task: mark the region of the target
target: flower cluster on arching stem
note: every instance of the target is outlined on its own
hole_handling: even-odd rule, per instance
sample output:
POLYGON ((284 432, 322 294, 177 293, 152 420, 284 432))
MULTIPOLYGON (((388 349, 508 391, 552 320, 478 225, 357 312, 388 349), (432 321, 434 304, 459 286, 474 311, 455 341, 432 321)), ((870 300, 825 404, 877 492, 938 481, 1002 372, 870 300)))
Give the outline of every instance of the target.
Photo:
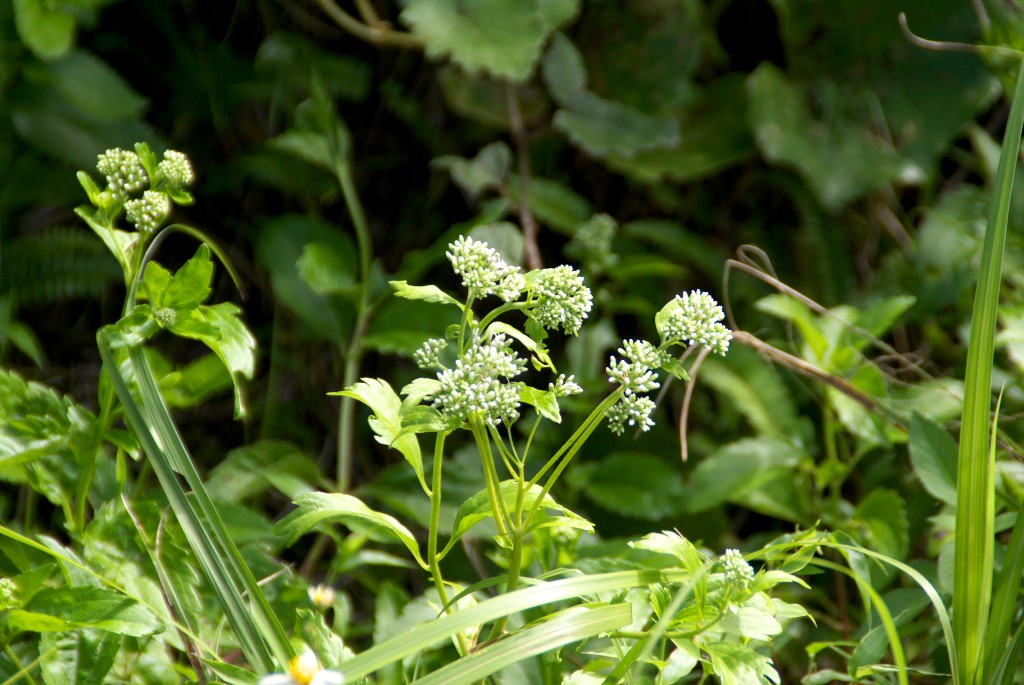
POLYGON ((612 355, 606 370, 609 380, 623 388, 622 398, 608 411, 609 428, 616 434, 622 434, 628 426, 635 426, 646 432, 654 425, 651 415, 655 404, 646 394, 660 387, 657 369, 668 368, 671 358, 667 350, 675 345, 700 346, 720 355, 726 354, 733 333, 720 322, 724 319, 724 310, 710 295, 702 291, 693 291, 675 297, 659 313, 656 319, 662 343, 659 347, 645 340, 625 340, 618 351, 621 358, 612 355))

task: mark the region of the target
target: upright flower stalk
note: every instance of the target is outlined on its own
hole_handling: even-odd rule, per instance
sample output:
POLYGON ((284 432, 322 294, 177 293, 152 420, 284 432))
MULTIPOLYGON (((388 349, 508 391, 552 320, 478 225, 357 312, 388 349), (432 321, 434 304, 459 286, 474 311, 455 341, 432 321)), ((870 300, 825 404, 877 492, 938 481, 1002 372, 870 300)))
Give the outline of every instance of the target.
MULTIPOLYGON (((460 307, 460 323, 447 331, 447 336, 427 339, 413 355, 416 365, 433 374, 413 382, 402 391, 407 397, 391 421, 401 424, 401 432, 387 434, 386 444, 392 444, 402 432, 436 432, 430 490, 431 506, 426 560, 441 602, 453 612, 440 563, 463 528, 464 512, 457 516, 455 538, 439 550, 443 458, 449 436, 458 431, 468 431, 479 453, 486 488, 474 498, 473 519, 494 518, 499 546, 506 550, 506 591, 516 590, 522 576, 526 545, 533 544, 532 532, 545 523, 540 512, 553 508, 568 512, 551 499, 552 488, 595 430, 606 421, 611 432, 621 435, 629 425, 647 432, 653 425, 654 402, 647 394, 661 386, 660 372, 688 378, 673 348, 698 346, 725 355, 732 334, 721 322, 725 314, 709 294, 697 291, 676 296, 655 318, 661 341, 624 340, 605 369, 613 389, 588 415, 564 444, 536 469, 528 466, 532 438, 540 419, 561 422, 560 400, 584 392, 573 376, 558 372, 547 353, 546 340, 554 332, 577 336, 593 308, 593 297, 578 270, 566 265, 524 272, 487 244, 465 235, 450 244, 446 256, 466 291, 462 302, 434 287, 393 283, 397 296, 460 307), (537 414, 521 445, 516 439, 517 424, 530 406, 537 414), (528 366, 552 374, 545 387, 534 387, 524 380, 528 366)), ((585 528, 591 525, 578 517, 565 516, 558 524, 585 528)), ((506 624, 501 620, 492 628, 492 637, 498 637, 506 624)), ((460 649, 472 647, 460 637, 460 649)), ((345 394, 359 395, 354 386, 345 394)))

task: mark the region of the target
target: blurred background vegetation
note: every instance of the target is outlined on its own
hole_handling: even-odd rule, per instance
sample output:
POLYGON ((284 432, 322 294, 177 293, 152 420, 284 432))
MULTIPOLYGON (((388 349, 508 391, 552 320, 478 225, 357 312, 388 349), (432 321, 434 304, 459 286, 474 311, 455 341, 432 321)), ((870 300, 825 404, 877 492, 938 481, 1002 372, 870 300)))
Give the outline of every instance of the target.
MULTIPOLYGON (((621 338, 651 335, 654 313, 673 293, 702 287, 724 302, 740 337, 727 358, 703 365, 686 422, 680 419, 684 387, 667 390, 652 436, 612 438, 591 444, 559 500, 586 511, 608 538, 674 527, 712 547, 748 543, 819 520, 895 557, 916 560, 942 578, 942 522, 928 521, 939 506, 914 477, 906 442, 913 411, 943 423, 956 416, 970 301, 1014 63, 997 53, 926 49, 900 31, 899 11, 915 34, 933 41, 1018 47, 1024 45, 1024 9, 1014 0, 721 0, 259 1, 15 0, 0 4, 0 363, 89 403, 99 378, 95 329, 118 318, 121 295, 117 265, 72 212, 85 198, 74 176, 107 148, 143 142, 188 153, 197 171, 196 202, 177 217, 211 234, 227 251, 246 281, 245 317, 259 339, 260 359, 246 422, 233 422, 228 376, 185 394, 178 418, 204 471, 215 468, 232 449, 250 445, 244 457, 264 466, 292 450, 333 479, 339 427, 337 399, 353 334, 361 340, 360 375, 401 378, 418 343, 441 330, 434 311, 385 298, 387 277, 456 285, 443 267, 445 245, 462 231, 503 220, 519 223, 545 266, 568 262, 581 266, 599 304, 588 330, 557 352, 594 399, 605 391, 600 378, 609 352, 621 338), (357 241, 332 159, 347 158, 372 235, 374 317, 358 332, 357 241), (679 429, 688 428, 689 459, 680 464, 679 429), (781 283, 808 299, 779 296, 781 283)), ((1011 231, 996 383, 1006 385, 1002 490, 1019 494, 1022 484, 1016 445, 1024 401, 1024 249, 1022 212, 1015 211, 1011 231)), ((351 487, 385 507, 422 519, 426 512, 405 501, 411 479, 358 421, 351 487)), ((269 491, 253 508, 274 518, 289 500, 269 491)), ((176 342, 162 352, 178 366, 197 358, 193 348, 176 342)), ((193 247, 170 240, 161 259, 180 263, 193 247)), ((452 487, 453 502, 478 488, 468 468, 464 493, 452 487)), ((2 496, 0 519, 13 512, 14 497, 2 496)), ((236 298, 222 273, 220 295, 236 298)))

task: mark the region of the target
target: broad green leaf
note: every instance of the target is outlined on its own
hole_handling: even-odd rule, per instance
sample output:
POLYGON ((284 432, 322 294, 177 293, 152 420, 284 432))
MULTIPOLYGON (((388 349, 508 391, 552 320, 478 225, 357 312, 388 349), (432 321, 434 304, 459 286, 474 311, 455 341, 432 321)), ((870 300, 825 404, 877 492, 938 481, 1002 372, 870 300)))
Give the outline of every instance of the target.
POLYGON ((15 26, 21 39, 30 50, 42 59, 54 59, 66 53, 73 43, 75 34, 75 21, 73 15, 64 11, 62 6, 40 0, 14 0, 14 10, 15 26))
POLYGON ((424 476, 421 451, 416 435, 409 433, 402 433, 402 401, 387 382, 374 378, 365 378, 344 391, 329 394, 350 397, 362 402, 372 409, 374 414, 368 421, 379 443, 397 450, 402 454, 413 469, 425 492, 430 492, 424 476))
POLYGON ((680 563, 681 567, 695 573, 704 563, 703 557, 697 548, 688 540, 676 531, 662 531, 648 534, 639 540, 628 543, 632 547, 669 555, 675 557, 680 563))
POLYGON ((822 121, 813 117, 806 102, 806 95, 798 86, 790 82, 782 70, 764 61, 749 77, 750 120, 758 145, 768 161, 793 167, 801 174, 823 205, 832 209, 860 196, 884 183, 898 178, 905 171, 894 149, 840 113, 822 121), (836 164, 835 159, 843 159, 843 164, 836 164))
POLYGON ((40 635, 40 653, 50 655, 42 663, 42 675, 44 683, 48 685, 90 685, 104 682, 105 677, 113 665, 122 642, 122 636, 111 632, 83 629, 79 629, 72 632, 58 633, 48 632, 40 635))
MULTIPOLYGON (((168 361, 166 368, 167 372, 159 375, 158 381, 161 392, 169 407, 176 408, 185 408, 197 406, 216 394, 232 387, 233 381, 222 361, 215 354, 207 354, 179 369, 171 369, 168 361)), ((146 353, 149 355, 155 370, 156 365, 153 361, 156 350, 152 348, 146 348, 146 353)))
POLYGON ((748 602, 741 606, 735 606, 725 613, 718 625, 723 633, 745 640, 750 639, 754 640, 767 641, 782 632, 782 626, 773 614, 774 607, 766 595, 755 595, 748 602))
POLYGON ((132 261, 132 256, 137 244, 137 234, 110 227, 103 222, 99 220, 98 211, 91 207, 84 206, 76 208, 75 212, 99 237, 117 260, 126 274, 132 261))
POLYGON ((83 50, 73 50, 49 65, 56 86, 69 103, 87 115, 103 120, 117 121, 139 117, 146 105, 146 99, 137 94, 115 70, 92 54, 83 50))
POLYGON ((449 304, 453 304, 460 307, 463 305, 435 285, 418 286, 410 285, 404 280, 397 280, 388 282, 395 291, 395 296, 406 299, 423 301, 432 303, 449 304))
POLYGON ((275 532, 286 538, 286 544, 292 544, 302 535, 323 523, 340 521, 377 541, 389 541, 396 538, 406 546, 420 566, 425 569, 429 568, 420 555, 418 544, 410 531, 392 516, 372 510, 355 496, 333 493, 308 493, 295 499, 296 508, 275 525, 275 532))
POLYGON ((911 463, 915 473, 924 487, 932 496, 948 505, 956 506, 956 475, 957 443, 948 432, 933 422, 916 413, 912 417, 910 428, 909 443, 911 463))
POLYGON ((339 295, 350 297, 357 293, 356 273, 357 267, 354 248, 342 251, 327 243, 311 242, 306 244, 296 265, 299 275, 311 289, 321 295, 339 295))
POLYGON ((139 345, 161 330, 153 318, 153 308, 149 303, 138 304, 116 323, 106 327, 112 349, 135 346, 139 345))
POLYGON ((577 464, 568 474, 569 482, 595 503, 608 510, 621 515, 647 520, 656 520, 681 513, 686 504, 685 499, 686 491, 679 471, 664 460, 651 454, 618 452, 611 455, 600 461, 577 464))
POLYGON ((485 224, 474 227, 469 235, 473 238, 486 244, 497 251, 506 263, 513 266, 519 266, 523 265, 524 241, 521 229, 514 224, 506 221, 498 221, 485 224))
POLYGON ((764 513, 802 522, 806 496, 799 479, 794 477, 798 464, 807 457, 799 448, 789 443, 770 437, 760 437, 740 440, 725 446, 700 462, 694 470, 682 503, 686 511, 697 513, 727 502, 750 507, 756 505, 767 508, 764 513))
POLYGON ((212 470, 207 480, 207 487, 227 501, 238 502, 260 495, 272 486, 292 499, 323 486, 323 477, 315 460, 291 443, 272 440, 262 440, 233 450, 212 470))
MULTIPOLYGON (((494 516, 487 489, 479 492, 464 502, 456 515, 450 545, 478 523, 494 516)), ((571 527, 593 532, 593 524, 558 503, 549 495, 545 495, 539 509, 558 511, 571 527)), ((499 496, 503 499, 510 511, 514 511, 518 495, 518 482, 509 480, 500 484, 499 496)), ((527 512, 532 509, 543 489, 538 485, 534 485, 523 494, 523 510, 527 512)), ((541 522, 536 519, 535 524, 541 522)))
POLYGON ((427 56, 433 59, 449 58, 469 73, 484 71, 497 77, 522 82, 529 78, 551 31, 572 17, 579 9, 579 0, 477 0, 471 3, 453 3, 446 0, 409 0, 400 17, 425 42, 427 56))
POLYGON ((700 369, 700 382, 707 384, 717 392, 729 398, 732 404, 750 423, 760 433, 776 437, 789 436, 794 439, 802 432, 796 406, 788 388, 774 366, 768 363, 749 347, 737 345, 726 358, 708 357, 700 369))
POLYGON ((885 488, 875 488, 858 504, 853 514, 851 524, 855 527, 864 527, 865 545, 871 549, 894 559, 901 560, 907 556, 909 545, 909 528, 905 503, 897 492, 885 488))
POLYGON ((86 627, 92 627, 119 634, 140 637, 160 632, 163 628, 153 615, 133 599, 111 589, 98 587, 77 587, 64 586, 39 590, 22 608, 9 612, 7 619, 11 629, 37 632, 66 631, 86 627))
POLYGON ((580 53, 564 35, 557 34, 544 61, 544 77, 555 98, 563 107, 556 113, 553 121, 555 127, 563 131, 575 144, 591 154, 599 157, 612 153, 628 156, 657 147, 671 147, 679 143, 679 127, 676 119, 647 114, 627 105, 600 97, 586 90, 585 74, 580 53))

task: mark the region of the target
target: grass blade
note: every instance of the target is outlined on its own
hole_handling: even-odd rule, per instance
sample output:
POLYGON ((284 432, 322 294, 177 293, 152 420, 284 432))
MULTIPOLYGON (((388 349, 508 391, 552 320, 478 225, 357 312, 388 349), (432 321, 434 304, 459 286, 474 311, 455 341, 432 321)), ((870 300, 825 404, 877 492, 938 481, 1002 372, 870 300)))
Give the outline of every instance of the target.
POLYGON ((524 588, 487 600, 465 610, 438 618, 360 653, 343 664, 342 669, 348 682, 353 682, 391 663, 427 648, 465 629, 499 619, 530 608, 601 592, 620 590, 660 583, 676 583, 689 581, 691 575, 685 570, 673 569, 658 571, 651 570, 614 572, 570 578, 524 588))
POLYGON ((953 630, 958 656, 954 669, 954 680, 962 685, 975 685, 981 682, 986 629, 991 601, 994 545, 994 470, 989 453, 989 443, 992 367, 1002 265, 1014 175, 1016 168, 1024 119, 1024 63, 1021 64, 996 176, 996 185, 982 252, 979 280, 974 303, 965 380, 965 392, 957 474, 957 497, 953 609, 953 630))
POLYGON ((596 607, 573 607, 558 613, 539 623, 526 628, 493 645, 481 649, 422 678, 414 681, 413 685, 468 685, 479 681, 513 663, 592 636, 628 625, 632 620, 632 608, 628 603, 596 607))
POLYGON ((97 337, 100 354, 125 413, 125 419, 137 436, 202 568, 215 591, 250 663, 261 674, 274 670, 276 663, 287 663, 293 651, 277 619, 251 573, 243 562, 209 496, 174 425, 141 347, 130 348, 128 362, 137 381, 142 405, 137 404, 109 346, 105 331, 101 330, 97 337), (193 501, 179 482, 176 473, 183 476, 192 492, 193 501))

